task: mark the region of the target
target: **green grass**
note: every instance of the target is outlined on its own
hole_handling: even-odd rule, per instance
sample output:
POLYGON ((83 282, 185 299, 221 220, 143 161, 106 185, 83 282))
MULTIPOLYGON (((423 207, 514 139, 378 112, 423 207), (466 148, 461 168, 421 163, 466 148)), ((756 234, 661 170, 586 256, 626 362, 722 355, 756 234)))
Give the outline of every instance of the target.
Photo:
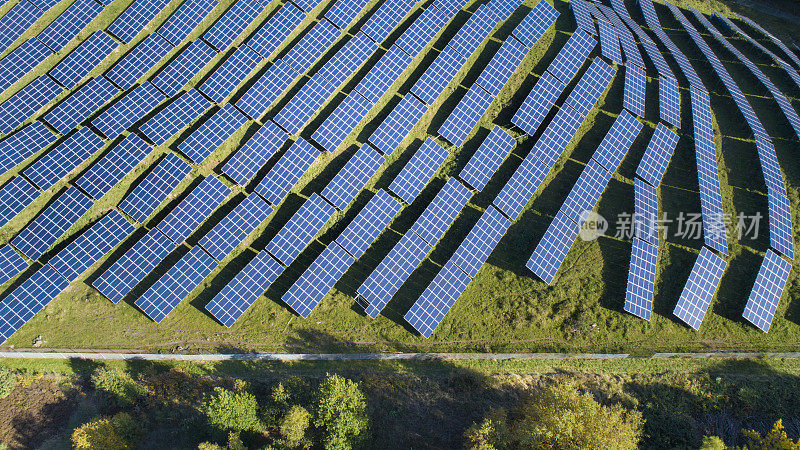
MULTIPOLYGON (((561 16, 524 61, 462 148, 449 148, 450 157, 416 201, 405 207, 362 259, 353 266, 306 320, 291 313, 279 299, 328 243, 337 236, 380 187, 385 189, 418 147, 445 118, 501 42, 492 37, 483 45, 347 209, 334 215, 317 238, 235 325, 228 330, 205 312, 204 307, 280 228, 311 193, 319 192, 386 114, 387 110, 431 62, 436 50, 456 31, 447 26, 399 78, 336 153, 322 155, 267 221, 260 226, 160 324, 155 324, 132 304, 167 268, 163 263, 124 301, 116 306, 87 285, 136 241, 129 239, 90 269, 6 342, 4 346, 27 347, 40 335, 46 348, 126 349, 151 352, 314 351, 340 350, 641 352, 691 350, 794 350, 800 341, 800 289, 795 269, 769 334, 763 334, 740 317, 768 240, 765 220, 758 241, 737 241, 729 230, 730 266, 699 332, 691 331, 671 314, 702 241, 670 238, 661 241, 653 320, 647 323, 622 311, 631 242, 607 236, 591 242, 578 241, 570 251, 554 286, 547 286, 525 269, 525 263, 621 108, 624 77, 622 69, 519 218, 431 338, 426 340, 413 333, 402 317, 427 286, 536 141, 524 136, 484 191, 476 195, 436 247, 377 319, 371 321, 353 299, 357 288, 411 225, 446 180, 465 165, 496 117, 505 124, 575 27, 567 2, 555 2, 561 16)), ((656 5, 664 28, 687 54, 711 92, 725 213, 767 214, 764 187, 751 135, 743 129, 738 111, 695 46, 664 6, 656 5)), ((754 78, 719 45, 711 42, 753 105, 774 141, 792 200, 795 240, 800 232, 797 153, 798 143, 785 119, 754 78)), ((674 217, 680 212, 700 212, 691 128, 683 127, 679 144, 660 191, 660 210, 674 217)), ((597 211, 607 217, 633 212, 633 175, 658 117, 656 80, 649 83, 646 127, 601 198, 597 211)), ((144 225, 153 227, 202 177, 214 174, 257 125, 250 121, 192 172, 144 225)), ((109 209, 117 205, 144 171, 178 139, 173 139, 154 151, 86 214, 51 251, 51 255, 109 209)), ((0 230, 0 243, 10 241, 53 197, 92 164, 88 160, 0 230)), ((766 60, 739 38, 732 42, 755 61, 799 107, 797 87, 770 61, 766 60)), ((731 4, 700 0, 688 3, 703 10, 740 11, 773 30, 773 22, 761 14, 731 4)), ((341 90, 310 121, 306 137, 344 97, 341 90)), ((125 46, 106 59, 92 74, 99 74, 124 54, 125 46)), ((190 87, 203 80, 219 62, 219 56, 190 81, 190 87)), ((685 125, 691 121, 688 91, 683 90, 682 114, 685 125)), ((200 228, 206 231, 231 208, 225 206, 200 228)), ((121 6, 94 21, 89 28, 109 23, 121 6)), ((240 85, 233 99, 256 80, 264 65, 240 85)), ((36 156, 0 178, 1 184, 36 160, 36 156)), ((183 48, 212 23, 205 20, 179 48, 183 48)), ((782 35, 800 36, 800 29, 783 23, 782 35)), ((346 93, 368 69, 365 67, 341 89, 346 93)), ((272 59, 283 56, 296 34, 272 55, 272 59)), ((272 117, 286 101, 278 100, 264 117, 272 117)), ((627 8, 640 24, 644 23, 633 2, 627 8)), ((50 59, 34 70, 38 75, 56 63, 50 59)), ((329 51, 308 73, 312 74, 332 55, 329 51)), ((160 15, 147 29, 152 30, 169 15, 160 15)), ((264 20, 276 5, 275 1, 259 18, 264 20)), ((323 2, 312 15, 322 14, 328 2, 323 2)), ((463 23, 469 15, 461 12, 454 21, 463 23)), ((501 37, 509 30, 507 25, 495 30, 501 37)), ((192 246, 203 233, 197 233, 187 241, 192 246)), ((230 198, 242 196, 242 190, 236 187, 230 198)), ((665 55, 676 73, 680 73, 669 55, 665 55)), ((297 91, 297 81, 283 97, 297 91)), ((191 123, 179 136, 197 127, 191 123)), ((409 17, 419 15, 419 6, 409 17)))

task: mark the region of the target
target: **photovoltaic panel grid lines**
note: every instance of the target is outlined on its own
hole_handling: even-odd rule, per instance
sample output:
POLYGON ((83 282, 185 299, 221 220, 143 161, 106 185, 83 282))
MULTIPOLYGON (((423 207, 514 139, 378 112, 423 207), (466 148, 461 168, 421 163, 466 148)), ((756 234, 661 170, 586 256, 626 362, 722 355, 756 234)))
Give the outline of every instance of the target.
POLYGON ((337 244, 333 242, 326 247, 321 254, 303 273, 282 297, 282 300, 302 317, 306 318, 319 303, 352 264, 355 260, 337 244))
POLYGON ((393 29, 397 26, 413 7, 417 3, 413 0, 386 0, 378 9, 364 24, 361 28, 361 32, 370 37, 374 42, 379 43, 384 41, 390 34, 393 29))
POLYGON ((181 95, 175 100, 138 128, 150 141, 159 146, 163 145, 167 140, 199 116, 212 105, 195 89, 191 89, 181 95))
POLYGON ((709 305, 716 292, 718 286, 727 265, 726 261, 712 252, 707 247, 703 247, 673 312, 679 318, 695 330, 699 329, 701 323, 705 315, 709 305))
POLYGON ((0 284, 3 284, 23 271, 28 265, 24 259, 9 245, 3 245, 0 249, 0 284))
POLYGON ((130 42, 132 38, 138 34, 169 2, 168 0, 136 0, 126 8, 126 10, 118 17, 114 21, 108 28, 109 32, 124 42, 130 42))
POLYGON ((0 305, 0 338, 3 342, 29 320, 70 284, 51 267, 46 265, 41 267, 29 278, 7 296, 0 305))
POLYGON ((104 145, 103 141, 86 126, 52 149, 41 158, 25 170, 23 174, 37 186, 43 189, 48 189, 94 153, 104 145))
POLYGON ((349 1, 336 1, 330 9, 325 13, 324 17, 330 21, 339 28, 342 29, 346 28, 350 23, 369 2, 365 0, 353 0, 349 1))
POLYGON ((11 179, 0 188, 0 226, 4 226, 7 222, 35 200, 39 196, 40 192, 32 185, 22 177, 17 176, 11 179))
POLYGON ((92 165, 87 172, 76 181, 76 185, 82 189, 94 199, 100 199, 146 156, 151 152, 151 147, 136 134, 130 134, 110 150, 92 165))
POLYGON ((596 41, 590 36, 583 31, 577 30, 569 39, 562 48, 546 70, 567 85, 577 72, 596 45, 596 41))
POLYGON ((626 291, 624 310, 649 322, 652 311, 658 248, 636 237, 633 242, 629 272, 626 291))
POLYGON ((532 154, 544 162, 547 167, 551 168, 555 163, 575 134, 585 118, 585 116, 576 111, 567 105, 563 105, 534 146, 532 154))
POLYGON ((432 247, 439 241, 455 218, 465 205, 471 196, 471 192, 455 178, 450 178, 448 181, 416 221, 410 230, 418 235, 432 247))
POLYGON ((31 38, 3 58, 0 62, 0 90, 4 90, 19 80, 33 68, 46 59, 53 52, 35 38, 31 38))
POLYGON ((56 140, 56 137, 42 122, 36 121, 22 128, 2 141, 0 141, 0 171, 5 172, 28 158, 51 143, 56 140))
POLYGON ((594 23, 592 18, 589 4, 582 0, 570 1, 570 8, 574 16, 577 26, 584 31, 591 34, 596 34, 594 23))
POLYGON ((277 10, 255 34, 251 38, 246 41, 246 45, 264 58, 269 58, 272 53, 296 28, 306 16, 299 8, 290 3, 283 3, 277 10))
POLYGON ((578 235, 579 231, 578 225, 570 220, 566 214, 559 212, 551 223, 542 239, 525 266, 535 274, 547 284, 552 284, 555 278, 556 273, 562 264, 568 252, 578 235))
POLYGON ((117 47, 117 43, 107 34, 101 31, 96 32, 59 62, 49 73, 58 83, 69 89, 74 88, 77 83, 108 55, 117 47))
POLYGON ((483 88, 492 95, 496 97, 528 53, 528 48, 517 40, 509 38, 503 44, 483 71, 477 81, 476 84, 483 88))
POLYGON ((527 204, 539 186, 544 180, 550 169, 544 162, 536 157, 533 153, 529 153, 492 203, 511 220, 515 220, 519 215, 527 204))
POLYGON ((144 223, 149 216, 156 208, 189 172, 191 170, 191 166, 172 153, 168 153, 156 166, 151 172, 147 174, 140 184, 130 192, 128 196, 120 204, 118 208, 140 223, 144 223))
POLYGON ((612 173, 604 169, 600 164, 595 161, 590 161, 584 169, 560 209, 560 210, 574 222, 581 226, 587 218, 588 212, 592 211, 594 207, 598 202, 604 190, 612 177, 612 173))
POLYGON ((429 138, 423 144, 414 154, 410 160, 389 186, 389 190, 398 196, 406 202, 410 204, 422 190, 447 157, 449 153, 433 140, 429 138))
POLYGON ((46 76, 40 76, 14 94, 0 105, 0 132, 7 135, 35 112, 57 96, 63 90, 52 79, 46 76))
POLYGON ((272 208, 257 195, 251 194, 240 203, 210 231, 200 240, 199 245, 209 252, 216 260, 221 261, 272 213, 272 208))
POLYGON ((341 34, 339 30, 329 22, 325 20, 321 20, 307 33, 301 38, 294 45, 282 59, 295 68, 298 72, 302 73, 309 69, 312 65, 336 40, 341 34))
POLYGON ((434 103, 435 101, 453 79, 459 70, 466 61, 466 58, 459 54, 456 50, 449 46, 445 46, 441 53, 437 56, 431 65, 424 72, 411 89, 412 94, 429 105, 434 103))
POLYGON ((461 146, 467 137, 494 100, 494 97, 475 84, 467 93, 448 117, 439 129, 439 134, 453 144, 457 146, 461 146))
POLYGON ((319 151, 311 144, 303 138, 299 138, 296 142, 292 144, 269 171, 254 190, 273 206, 278 205, 286 195, 313 163, 319 155, 319 151))
POLYGON ((622 62, 622 56, 620 44, 619 35, 616 28, 608 22, 604 20, 599 20, 599 32, 601 48, 601 52, 603 56, 616 63, 621 64, 622 62))
POLYGON ((255 0, 237 0, 222 16, 214 25, 203 34, 203 39, 213 46, 219 51, 225 50, 233 41, 261 12, 264 8, 255 0))
POLYGON ((217 54, 213 49, 202 41, 196 40, 189 46, 184 49, 165 67, 156 75, 150 81, 167 96, 172 96, 178 93, 183 86, 207 63, 217 54))
POLYGON ((681 124, 680 117, 680 96, 678 84, 676 80, 672 78, 661 76, 658 83, 659 91, 659 104, 660 118, 665 122, 676 127, 680 128, 681 124))
POLYGON ((289 221, 267 245, 266 250, 286 266, 290 265, 294 260, 311 241, 336 210, 317 194, 312 194, 289 221))
POLYGON ((344 210, 362 189, 366 183, 375 173, 384 161, 384 158, 368 144, 359 148, 356 152, 339 172, 334 177, 321 193, 322 197, 329 201, 339 210, 344 210))
POLYGON ((418 122, 428 109, 426 105, 412 95, 405 95, 384 121, 380 124, 373 134, 368 139, 379 151, 385 155, 389 155, 397 148, 413 127, 418 122))
POLYGON ((520 41, 528 47, 533 47, 545 32, 555 21, 559 14, 557 10, 548 3, 539 1, 527 15, 512 32, 512 36, 520 41))
POLYGON ((405 314, 404 319, 425 338, 430 337, 433 332, 453 305, 460 294, 465 290, 471 280, 451 259, 443 268, 409 311, 405 314))
POLYGON ((140 78, 174 47, 163 38, 156 34, 152 34, 139 43, 128 53, 123 58, 119 60, 106 72, 105 77, 124 90, 130 89, 136 82, 140 78))
POLYGON ((173 45, 178 45, 201 21, 205 17, 211 12, 218 3, 212 0, 187 0, 174 12, 168 20, 158 28, 157 33, 173 45))
POLYGON ((278 113, 273 120, 290 134, 297 135, 304 125, 322 105, 329 96, 335 92, 336 87, 330 84, 317 72, 278 113))
POLYGON ((412 57, 416 57, 419 53, 445 25, 452 17, 445 14, 434 7, 428 7, 409 27, 397 40, 396 44, 412 57))
POLYGON ((119 92, 117 88, 106 79, 102 77, 98 77, 82 86, 70 96, 60 103, 44 116, 44 120, 54 128, 61 134, 66 134, 119 92))
POLYGON ((245 45, 242 45, 233 52, 226 60, 216 67, 210 76, 199 85, 198 90, 213 100, 217 104, 222 104, 227 97, 263 59, 262 57, 245 45))
POLYGON ((393 198, 384 190, 380 189, 355 218, 335 240, 345 250, 356 259, 361 258, 370 246, 398 212, 401 208, 401 204, 393 198))
POLYGON ((450 260, 470 277, 474 278, 512 223, 504 217, 500 211, 489 205, 477 223, 462 242, 450 260))
POLYGON ((589 113, 602 94, 609 85, 615 74, 615 69, 600 59, 596 58, 568 97, 565 102, 574 108, 581 114, 585 116, 589 113))
POLYGON ((451 40, 448 45, 453 47, 466 58, 470 57, 485 39, 498 22, 494 15, 491 7, 487 5, 481 5, 472 15, 451 40))
POLYGON ((149 83, 144 83, 117 100, 113 105, 102 113, 91 122, 104 136, 110 139, 114 139, 162 101, 166 98, 155 86, 149 83))
POLYGON ((284 270, 283 266, 278 262, 267 252, 261 252, 218 293, 212 301, 206 305, 206 309, 226 327, 232 326, 267 288, 273 283, 284 270))
POLYGON ((794 247, 792 229, 791 210, 791 206, 788 198, 781 195, 774 195, 768 195, 768 203, 770 235, 770 245, 777 251, 790 259, 794 259, 794 247))
POLYGON ((345 82, 378 48, 378 45, 362 32, 358 32, 355 36, 347 41, 342 48, 338 50, 334 56, 319 69, 319 73, 329 82, 334 85, 339 86, 345 82))
POLYGON ((634 64, 629 64, 625 65, 624 82, 625 89, 623 95, 623 107, 632 113, 640 117, 644 117, 645 110, 646 75, 645 70, 634 64))
POLYGON ((37 39, 41 41, 55 52, 61 51, 67 43, 77 36, 78 32, 82 29, 103 10, 103 6, 92 0, 76 0, 42 31, 37 35, 37 39))
POLYGON ((511 136, 499 127, 495 126, 487 137, 482 143, 459 174, 459 177, 477 191, 481 192, 500 165, 516 144, 516 140, 511 136))
POLYGON ((399 47, 394 44, 368 72, 354 89, 360 93, 368 100, 373 103, 377 103, 383 95, 408 66, 413 59, 399 47))
POLYGON ((634 183, 634 218, 635 236, 646 241, 652 245, 657 246, 659 242, 658 213, 658 206, 657 191, 656 187, 650 185, 639 178, 635 178, 634 183))
POLYGON ((178 245, 184 242, 189 236, 222 202, 230 193, 230 189, 221 182, 215 176, 210 176, 203 181, 173 210, 156 226, 178 245))
MULTIPOLYGON (((256 119, 262 116, 268 108, 292 82, 299 73, 283 60, 278 60, 235 102, 236 106, 251 118, 256 119)), ((287 115, 294 114, 300 117, 301 113, 297 112, 295 103, 315 101, 315 107, 322 103, 333 88, 321 75, 317 74, 307 83, 303 87, 300 92, 296 93, 288 105, 281 112, 287 115), (322 100, 313 96, 316 91, 327 92, 322 100)), ((303 123, 293 124, 290 119, 283 123, 276 119, 276 123, 299 130, 303 123)), ((303 111, 307 115, 306 120, 313 112, 303 111)), ((221 78, 220 83, 226 83, 226 78, 221 78)))
POLYGON ((592 156, 592 159, 596 161, 606 170, 611 173, 615 172, 643 127, 642 123, 638 121, 635 117, 626 111, 622 110, 609 131, 592 156))
POLYGON ((767 250, 765 260, 764 258, 742 316, 764 332, 768 332, 772 322, 779 303, 785 289, 791 269, 791 263, 787 261, 771 250, 767 250))
POLYGON ((222 172, 228 176, 239 185, 244 186, 252 179, 261 167, 265 165, 270 158, 280 149, 287 140, 287 136, 274 122, 266 121, 264 125, 256 132, 222 168, 222 172))
POLYGON ((654 187, 659 186, 678 142, 679 136, 660 122, 651 138, 639 165, 637 169, 637 175, 654 187))
POLYGON ((361 120, 369 112, 373 105, 372 103, 363 97, 357 92, 353 91, 347 97, 333 112, 312 135, 312 139, 328 151, 334 153, 338 147, 355 128, 361 120))
POLYGON ((533 135, 544 120, 550 110, 566 87, 566 86, 547 72, 545 72, 537 81, 532 90, 511 120, 512 125, 513 124, 529 135, 533 135))
POLYGON ((226 104, 201 125, 184 141, 179 146, 179 150, 193 161, 199 163, 203 161, 210 155, 227 139, 243 125, 248 121, 247 117, 236 109, 233 104, 226 104))

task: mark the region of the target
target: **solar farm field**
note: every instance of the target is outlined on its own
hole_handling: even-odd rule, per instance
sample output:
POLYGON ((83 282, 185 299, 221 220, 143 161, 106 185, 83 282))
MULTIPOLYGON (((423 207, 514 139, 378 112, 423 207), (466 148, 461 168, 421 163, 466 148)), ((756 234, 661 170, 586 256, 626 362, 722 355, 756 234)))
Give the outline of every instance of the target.
POLYGON ((3 146, 0 314, 6 314, 3 346, 189 352, 357 350, 635 352, 718 350, 794 351, 800 341, 800 288, 794 251, 799 226, 800 60, 785 44, 800 40, 800 27, 748 9, 710 1, 665 3, 505 1, 279 1, 167 2, 75 0, 39 8, 38 18, 22 34, 5 33, 0 120, 3 146), (640 222, 639 212, 665 218, 660 224, 640 222), (603 220, 587 221, 586 211, 594 211, 603 220), (760 23, 782 41, 762 33, 760 23), (600 225, 600 236, 584 224, 600 225))

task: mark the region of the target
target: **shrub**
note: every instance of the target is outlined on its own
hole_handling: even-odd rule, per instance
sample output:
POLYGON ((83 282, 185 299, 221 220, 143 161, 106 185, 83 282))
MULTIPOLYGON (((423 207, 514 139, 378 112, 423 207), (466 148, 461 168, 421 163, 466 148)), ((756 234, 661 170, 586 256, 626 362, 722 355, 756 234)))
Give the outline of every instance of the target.
POLYGON ((743 430, 743 434, 749 442, 748 448, 756 449, 795 450, 800 450, 800 441, 795 441, 789 438, 783 427, 782 420, 778 419, 769 433, 762 437, 757 431, 751 430, 743 430))
POLYGON ((336 375, 328 375, 321 385, 318 392, 317 409, 315 416, 314 425, 323 432, 323 444, 326 449, 348 449, 359 446, 367 439, 368 420, 366 409, 365 395, 360 391, 359 384, 336 375))
POLYGON ((10 394, 16 386, 18 381, 18 374, 14 371, 5 367, 0 367, 0 398, 4 398, 10 394))
POLYGON ((263 427, 258 417, 258 406, 256 398, 248 392, 235 392, 219 387, 217 387, 213 396, 203 404, 203 410, 207 417, 210 424, 221 430, 234 431, 261 431, 263 427))
POLYGON ((473 424, 465 433, 466 448, 474 450, 493 450, 507 448, 510 444, 510 438, 507 426, 507 416, 504 410, 493 410, 488 417, 479 424, 473 424))
POLYGON ((101 418, 85 424, 79 427, 74 430, 71 437, 73 445, 77 449, 102 449, 107 450, 126 449, 133 448, 137 437, 137 426, 132 417, 126 413, 120 413, 110 418, 101 418))
POLYGON ((310 414, 305 408, 296 405, 290 408, 283 419, 279 428, 280 433, 286 447, 294 448, 304 446, 308 443, 305 437, 305 433, 310 423, 310 414))
POLYGON ((724 450, 727 448, 723 440, 716 436, 707 436, 703 438, 701 443, 700 450, 724 450))
POLYGON ((103 367, 99 367, 93 374, 91 378, 96 389, 104 392, 113 397, 119 406, 124 407, 136 403, 145 392, 145 388, 129 375, 118 370, 103 367))
POLYGON ((203 442, 198 445, 198 450, 247 450, 240 438, 239 433, 230 432, 228 436, 228 441, 227 446, 224 447, 218 444, 211 442, 203 442))

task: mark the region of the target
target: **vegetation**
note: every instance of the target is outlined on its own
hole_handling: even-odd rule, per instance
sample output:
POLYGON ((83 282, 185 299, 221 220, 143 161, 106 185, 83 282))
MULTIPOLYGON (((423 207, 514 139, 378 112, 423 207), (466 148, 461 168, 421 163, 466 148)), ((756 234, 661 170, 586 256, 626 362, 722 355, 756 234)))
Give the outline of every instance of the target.
POLYGON ((100 418, 82 425, 74 430, 72 434, 72 443, 76 449, 101 449, 116 450, 133 448, 135 444, 135 439, 137 432, 137 425, 129 414, 123 412, 109 418, 108 417, 100 418))
POLYGON ((364 442, 367 436, 368 420, 366 409, 365 397, 360 390, 358 384, 337 375, 333 375, 326 378, 319 390, 316 416, 314 420, 314 425, 323 431, 323 440, 325 448, 331 450, 342 450, 364 442))

